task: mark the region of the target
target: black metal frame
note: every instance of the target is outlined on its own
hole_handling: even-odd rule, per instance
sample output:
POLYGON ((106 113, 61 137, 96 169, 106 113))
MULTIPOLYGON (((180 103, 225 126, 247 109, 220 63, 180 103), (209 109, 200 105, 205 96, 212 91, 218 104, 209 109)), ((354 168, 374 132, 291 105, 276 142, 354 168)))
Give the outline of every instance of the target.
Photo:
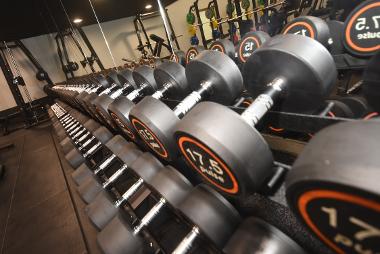
POLYGON ((91 57, 95 60, 99 67, 101 71, 105 70, 105 68, 98 56, 92 45, 87 36, 83 30, 78 24, 76 27, 76 28, 83 40, 90 52, 91 53, 91 57))
POLYGON ((65 37, 69 37, 74 43, 80 52, 83 58, 84 59, 80 62, 83 68, 88 64, 92 72, 95 73, 96 71, 93 65, 95 61, 98 65, 101 71, 105 70, 104 66, 100 60, 88 38, 83 30, 80 26, 76 26, 77 31, 82 38, 87 47, 91 54, 90 59, 86 56, 83 49, 78 40, 74 34, 73 30, 69 29, 62 31, 58 32, 55 38, 57 49, 58 54, 63 71, 67 79, 76 77, 73 70, 67 69, 68 64, 72 62, 68 53, 65 40, 65 37))
MULTIPOLYGON (((18 85, 25 85, 25 83, 21 84, 15 84, 15 76, 9 63, 5 56, 4 51, 6 49, 5 45, 1 45, 0 48, 2 54, 0 54, 0 67, 3 73, 11 92, 14 99, 16 103, 17 112, 8 115, 0 118, 0 124, 3 130, 3 134, 5 135, 9 133, 8 125, 9 123, 9 119, 17 117, 20 114, 24 123, 24 127, 27 128, 36 124, 40 121, 38 112, 36 113, 41 107, 37 104, 33 102, 29 104, 25 102, 18 85)), ((45 75, 45 80, 48 84, 46 86, 51 87, 54 85, 48 74, 39 63, 29 49, 19 40, 15 40, 13 44, 6 43, 8 48, 20 48, 27 57, 36 68, 38 72, 43 72, 45 75)))
MULTIPOLYGON (((137 48, 142 54, 145 59, 148 53, 145 50, 147 47, 151 55, 155 56, 160 57, 161 53, 162 46, 165 46, 170 53, 172 50, 169 43, 157 42, 155 47, 152 46, 151 39, 146 30, 143 21, 146 19, 152 18, 160 16, 160 13, 156 11, 148 13, 140 14, 135 15, 134 23, 135 31, 139 44, 137 48), (145 40, 145 45, 141 36, 141 35, 141 30, 145 40)), ((173 38, 171 38, 175 43, 177 49, 180 50, 180 47, 173 27, 167 9, 165 9, 171 31, 173 38)), ((169 41, 168 35, 166 34, 167 41, 169 41)))
MULTIPOLYGON (((45 74, 45 81, 49 84, 47 85, 53 86, 54 84, 48 74, 41 65, 31 52, 23 43, 21 40, 16 40, 15 39, 14 44, 7 44, 8 48, 20 48, 25 55, 26 55, 29 60, 37 70, 37 72, 36 74, 40 72, 45 74)), ((5 50, 6 49, 5 46, 1 45, 0 48, 1 50, 5 50)), ((9 66, 8 62, 7 65, 9 66)), ((5 59, 4 59, 5 61, 7 60, 5 59)))
MULTIPOLYGON (((213 41, 213 39, 209 39, 209 40, 206 39, 204 31, 201 17, 200 13, 201 9, 199 7, 199 0, 196 0, 190 8, 189 12, 194 10, 197 17, 197 25, 199 28, 201 36, 203 46, 207 49, 208 48, 208 44, 213 41)), ((216 19, 219 20, 220 20, 220 16, 219 7, 217 1, 218 0, 212 0, 208 3, 207 7, 208 6, 207 8, 213 7, 215 10, 216 19)), ((222 37, 226 37, 223 32, 223 29, 222 24, 219 24, 219 30, 221 34, 222 37)), ((212 22, 210 20, 210 26, 212 26, 212 22)))
POLYGON ((70 78, 69 75, 70 73, 71 77, 72 78, 76 77, 75 76, 74 72, 68 68, 67 67, 71 61, 68 54, 63 35, 59 31, 55 37, 56 44, 57 46, 57 50, 61 65, 63 71, 67 80, 70 78), (66 67, 67 69, 67 71, 66 72, 66 67))

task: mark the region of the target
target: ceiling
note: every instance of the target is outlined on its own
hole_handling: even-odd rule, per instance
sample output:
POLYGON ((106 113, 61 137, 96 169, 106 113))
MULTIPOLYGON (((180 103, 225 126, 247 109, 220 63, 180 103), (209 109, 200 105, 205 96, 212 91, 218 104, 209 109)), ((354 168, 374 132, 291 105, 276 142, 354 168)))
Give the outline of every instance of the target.
MULTIPOLYGON (((61 4, 60 0, 2 0, 0 11, 0 41, 6 40, 6 41, 31 37, 49 33, 69 27, 69 23, 63 8, 61 4)), ((140 12, 145 12, 145 6, 152 3, 153 9, 149 11, 157 10, 157 5, 156 0, 91 0, 100 22, 108 21, 125 17, 133 16, 140 12)), ((71 21, 72 20, 79 17, 83 19, 83 26, 97 23, 88 0, 61 0, 71 21)), ((161 0, 164 5, 166 6, 177 0, 161 0)))

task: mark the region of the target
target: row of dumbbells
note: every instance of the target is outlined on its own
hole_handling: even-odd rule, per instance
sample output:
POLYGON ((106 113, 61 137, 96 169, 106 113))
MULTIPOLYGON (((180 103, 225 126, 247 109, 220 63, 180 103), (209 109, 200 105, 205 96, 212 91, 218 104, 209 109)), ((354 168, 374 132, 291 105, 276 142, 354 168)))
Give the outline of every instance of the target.
MULTIPOLYGON (((252 133, 251 129, 260 121, 265 114, 276 102, 282 111, 302 113, 314 113, 324 104, 327 97, 333 89, 336 81, 336 72, 331 56, 321 44, 308 38, 291 35, 282 35, 274 38, 263 48, 257 50, 243 71, 245 85, 255 100, 238 120, 230 121, 236 117, 235 113, 220 105, 201 101, 206 100, 232 106, 237 101, 241 101, 240 96, 244 91, 243 78, 237 66, 223 53, 212 51, 205 51, 184 69, 181 65, 171 62, 166 62, 160 65, 154 70, 143 65, 133 71, 123 70, 130 73, 129 85, 119 86, 113 90, 108 88, 99 93, 83 91, 72 98, 76 104, 97 119, 116 131, 121 130, 126 137, 133 141, 139 138, 159 157, 170 162, 178 160, 182 153, 193 168, 195 161, 196 157, 182 142, 188 136, 196 137, 191 133, 200 131, 194 127, 203 129, 203 137, 199 137, 197 142, 186 142, 187 145, 204 143, 208 138, 210 143, 228 144, 224 151, 219 152, 223 156, 215 156, 223 161, 232 147, 230 143, 244 144, 244 140, 235 143, 235 137, 221 134, 215 141, 214 125, 218 123, 232 130, 244 128, 236 125, 251 125, 245 132, 252 133), (172 93, 184 99, 172 109, 161 99, 172 93), (195 105, 197 110, 185 116, 195 105), (288 62, 288 66, 282 66, 282 62, 288 62), (142 95, 152 95, 141 99, 142 95), (177 130, 178 136, 174 135, 177 130)), ((248 136, 252 136, 251 146, 258 150, 260 160, 252 158, 248 145, 244 145, 245 155, 241 154, 234 161, 245 161, 239 168, 246 168, 253 164, 257 165, 252 182, 244 180, 253 192, 274 172, 268 169, 273 163, 268 146, 258 134, 241 135, 243 140, 248 136), (252 159, 257 163, 250 163, 252 159)), ((211 165, 206 165, 210 172, 218 170, 211 165)), ((204 171, 198 164, 197 171, 204 171)), ((241 188, 244 194, 246 188, 241 188)))
MULTIPOLYGON (((317 109, 326 98, 335 83, 336 73, 331 55, 321 44, 308 38, 289 35, 274 37, 263 47, 253 53, 243 71, 246 86, 256 100, 240 116, 226 107, 212 102, 200 102, 203 98, 226 104, 242 85, 241 73, 234 63, 221 53, 206 51, 201 54, 186 67, 185 73, 188 82, 195 84, 197 90, 184 99, 173 111, 155 97, 146 97, 136 105, 128 101, 128 113, 115 117, 115 112, 108 107, 107 111, 116 125, 126 131, 127 124, 146 143, 159 158, 168 151, 164 145, 168 139, 173 141, 175 151, 167 154, 182 154, 192 169, 208 183, 228 197, 244 196, 250 193, 259 192, 273 174, 273 159, 269 148, 259 133, 253 128, 275 102, 284 111, 308 113, 317 109), (145 101, 152 102, 148 111, 137 110, 145 101), (144 121, 140 117, 130 117, 139 115, 150 114, 144 121), (134 128, 139 121, 144 128, 134 128), (171 125, 171 129, 155 127, 171 125)), ((306 161, 305 165, 294 167, 289 175, 287 188, 289 205, 316 235, 334 250, 342 248, 350 250, 360 247, 346 235, 355 236, 354 232, 344 232, 346 238, 335 236, 336 223, 328 224, 322 228, 315 226, 317 220, 327 219, 322 215, 331 210, 332 219, 338 208, 330 210, 318 202, 322 198, 306 199, 310 187, 325 189, 326 199, 334 200, 349 193, 361 193, 360 197, 365 200, 372 196, 378 197, 378 193, 372 184, 373 176, 377 174, 376 170, 368 172, 366 168, 359 167, 366 161, 377 161, 373 153, 373 140, 366 133, 371 133, 378 128, 376 123, 361 123, 339 127, 346 131, 339 131, 338 127, 330 129, 323 135, 317 136, 310 146, 312 152, 301 157, 299 161, 306 161), (363 154, 359 157, 348 148, 358 146, 360 141, 352 138, 352 133, 357 133, 362 129, 360 137, 363 154), (356 173, 346 175, 345 172, 359 170, 351 167, 355 162, 362 171, 365 181, 356 178, 356 173), (316 201, 315 210, 311 215, 301 200, 316 201), (335 175, 328 169, 331 164, 336 165, 335 175), (322 230, 328 231, 328 236, 319 232, 322 230), (346 158, 337 152, 351 155, 346 158), (336 143, 325 143, 334 139, 336 143), (339 189, 340 196, 333 191, 339 189), (308 164, 316 165, 309 168, 308 164)), ((373 213, 372 207, 360 207, 367 210, 354 220, 363 222, 367 218, 372 221, 360 224, 378 226, 377 218, 366 215, 373 213)), ((89 112, 100 112, 99 107, 89 111, 89 105, 78 99, 79 94, 74 101, 89 112)), ((341 207, 361 205, 348 197, 341 207)), ((170 76, 165 84, 170 88, 174 79, 170 76)), ((374 251, 378 245, 370 240, 369 246, 374 251)), ((114 100, 110 105, 118 100, 131 101, 122 96, 114 100)), ((140 79, 135 70, 132 75, 135 81, 140 79)), ((142 82, 141 87, 150 87, 146 83, 142 82)), ((318 226, 323 224, 319 221, 318 226)))
POLYGON ((97 239, 100 247, 106 253, 157 253, 157 248, 166 253, 221 253, 222 249, 226 253, 306 253, 299 245, 279 230, 260 219, 251 217, 244 220, 230 203, 218 193, 205 185, 194 186, 174 168, 162 165, 154 156, 140 151, 136 147, 119 136, 98 139, 99 133, 103 132, 102 127, 92 128, 93 122, 78 112, 60 104, 56 104, 51 107, 51 114, 57 134, 61 141, 62 148, 66 145, 62 141, 68 138, 72 140, 73 149, 77 150, 86 160, 86 164, 92 167, 82 166, 74 171, 72 176, 78 187, 78 192, 84 201, 89 204, 85 209, 90 219, 100 232, 97 239), (165 226, 170 226, 169 233, 158 229, 165 226), (74 122, 79 124, 73 130, 74 122), (169 219, 162 214, 170 215, 169 219))

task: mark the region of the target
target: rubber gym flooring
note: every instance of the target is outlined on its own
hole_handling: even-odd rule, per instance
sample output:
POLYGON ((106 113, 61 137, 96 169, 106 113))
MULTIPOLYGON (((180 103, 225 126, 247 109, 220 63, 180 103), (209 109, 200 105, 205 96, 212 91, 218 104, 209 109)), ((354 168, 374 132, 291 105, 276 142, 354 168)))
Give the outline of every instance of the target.
POLYGON ((58 148, 58 143, 49 124, 38 126, 30 129, 17 131, 0 138, 0 147, 9 143, 13 143, 13 147, 0 150, 0 164, 5 165, 5 173, 0 182, 0 254, 41 253, 53 253, 57 254, 64 253, 100 253, 96 243, 96 231, 89 222, 84 212, 84 203, 79 199, 70 176, 72 170, 65 161, 62 153, 58 148))

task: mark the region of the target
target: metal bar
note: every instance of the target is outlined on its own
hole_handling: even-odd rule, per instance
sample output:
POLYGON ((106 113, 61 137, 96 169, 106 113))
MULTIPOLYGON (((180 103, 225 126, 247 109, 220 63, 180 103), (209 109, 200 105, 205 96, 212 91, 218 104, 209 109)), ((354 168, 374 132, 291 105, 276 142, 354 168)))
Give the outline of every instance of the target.
POLYGON ((208 45, 207 41, 205 37, 204 31, 202 23, 202 20, 200 14, 199 5, 198 7, 199 0, 196 0, 194 3, 194 8, 197 16, 198 24, 200 31, 203 45, 205 49, 207 49, 207 45, 208 45))
MULTIPOLYGON (((94 70, 92 63, 91 65, 87 58, 82 47, 81 46, 79 42, 74 35, 72 31, 71 31, 69 35, 72 39, 75 45, 76 45, 84 59, 84 63, 86 64, 86 62, 89 66, 92 72, 95 73, 95 68, 94 70)), ((83 66, 84 68, 86 67, 84 66, 83 66)))
POLYGON ((51 79, 47 72, 44 69, 40 64, 38 61, 27 47, 23 44, 21 40, 16 40, 15 42, 17 46, 19 46, 24 53, 29 59, 37 69, 40 72, 44 72, 46 76, 46 79, 45 79, 49 85, 53 86, 54 84, 51 79))
MULTIPOLYGON (((219 20, 221 18, 219 9, 217 0, 213 0, 214 6, 214 7, 216 14, 217 20, 219 20)), ((222 24, 219 24, 219 30, 222 36, 223 34, 224 36, 223 28, 222 24)))
POLYGON ((61 46, 60 47, 59 33, 58 33, 55 38, 56 43, 57 47, 57 50, 59 58, 62 68, 63 71, 65 75, 66 79, 68 79, 68 75, 67 74, 64 70, 65 66, 62 53, 61 46))
POLYGON ((9 65, 6 62, 1 54, 0 55, 0 66, 5 77, 14 99, 24 119, 24 122, 28 125, 29 125, 28 118, 28 113, 27 115, 28 110, 26 104, 18 87, 18 86, 13 84, 13 74, 11 70, 9 65))
POLYGON ((178 50, 180 50, 180 46, 178 42, 177 36, 176 36, 174 28, 173 28, 171 20, 169 15, 167 9, 165 9, 166 14, 168 19, 169 25, 172 32, 172 35, 176 44, 177 51, 178 50))
POLYGON ((138 21, 140 25, 144 35, 147 42, 148 47, 150 50, 153 55, 153 50, 150 39, 147 33, 144 25, 139 15, 138 20, 138 21))
MULTIPOLYGON (((67 49, 64 38, 65 37, 61 34, 60 33, 59 38, 60 39, 62 46, 63 52, 63 56, 64 56, 66 60, 68 65, 69 65, 70 61, 70 60, 67 49)), ((67 66, 72 78, 74 78, 75 77, 74 72, 68 67, 70 66, 67 66)))
POLYGON ((98 56, 92 45, 82 28, 78 25, 77 25, 76 29, 77 29, 83 40, 87 47, 91 53, 91 56, 95 58, 95 62, 96 61, 98 65, 101 70, 105 70, 104 66, 98 56))
MULTIPOLYGON (((235 3, 236 14, 239 18, 237 19, 238 25, 239 23, 240 34, 242 35, 242 30, 241 32, 242 26, 242 20, 243 14, 241 9, 240 0, 236 0, 234 1, 235 3)), ((242 37, 244 36, 240 36, 242 37)))

